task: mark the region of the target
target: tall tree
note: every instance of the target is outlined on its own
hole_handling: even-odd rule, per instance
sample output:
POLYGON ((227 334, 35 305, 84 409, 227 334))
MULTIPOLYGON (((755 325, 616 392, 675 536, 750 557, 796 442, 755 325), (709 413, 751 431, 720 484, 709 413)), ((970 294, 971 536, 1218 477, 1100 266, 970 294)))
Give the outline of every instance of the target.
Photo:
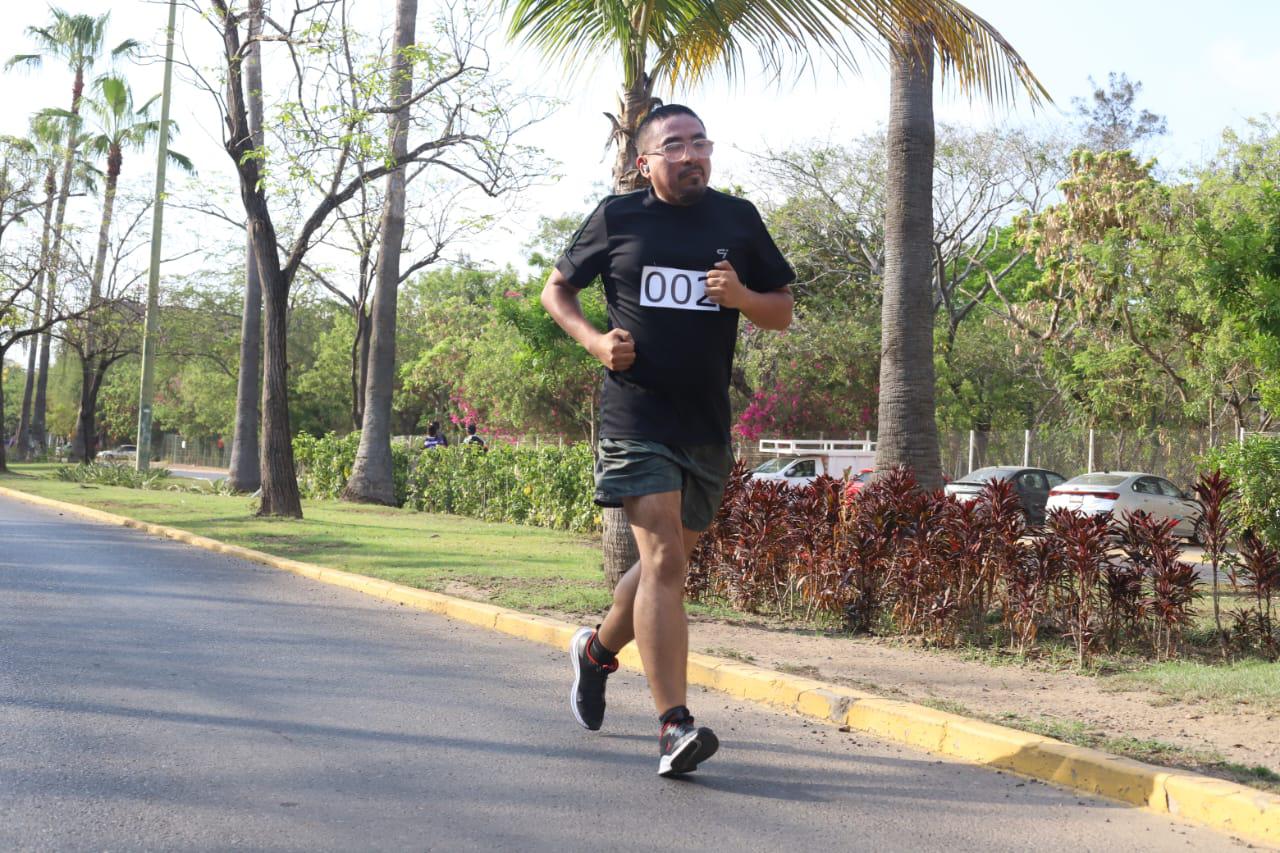
POLYGON ((876 467, 883 472, 902 465, 911 468, 923 489, 941 488, 942 474, 936 423, 933 348, 932 265, 934 136, 932 101, 935 53, 963 90, 978 91, 995 101, 1011 100, 1020 88, 1035 102, 1048 95, 1010 44, 987 22, 957 3, 948 3, 936 18, 919 18, 890 34, 890 115, 887 129, 885 255, 876 467))
MULTIPOLYGON (((55 298, 66 208, 80 135, 78 118, 87 74, 102 56, 109 13, 98 16, 73 15, 57 7, 51 7, 52 23, 42 27, 27 27, 27 35, 38 46, 38 52, 13 56, 5 63, 6 70, 15 67, 40 68, 45 58, 60 60, 73 72, 72 94, 70 112, 72 119, 66 123, 66 141, 52 235, 52 244, 45 276, 44 299, 46 306, 52 306, 55 298)), ((46 329, 40 340, 39 369, 31 430, 41 448, 46 447, 45 422, 45 405, 49 359, 50 335, 46 329)), ((141 47, 137 41, 128 38, 110 51, 111 59, 132 55, 141 47)))
POLYGON ((882 308, 880 385, 878 411, 877 468, 884 471, 902 464, 910 467, 924 489, 941 488, 942 477, 935 411, 935 386, 931 295, 933 216, 933 175, 935 134, 932 105, 933 71, 933 46, 927 30, 908 31, 891 52, 890 107, 887 140, 887 184, 885 226, 885 266, 882 308))
POLYGON ((1131 81, 1125 73, 1109 72, 1106 88, 1090 77, 1089 82, 1093 90, 1089 99, 1074 97, 1072 103, 1087 146, 1096 151, 1115 151, 1133 149, 1148 139, 1167 133, 1167 121, 1164 117, 1136 106, 1135 102, 1144 87, 1140 81, 1131 81))
MULTIPOLYGON (((343 499, 391 505, 396 504, 390 442, 391 401, 395 375, 395 346, 397 298, 405 224, 405 168, 401 166, 388 173, 379 239, 380 251, 372 308, 372 331, 367 369, 368 378, 360 440, 351 476, 343 492, 343 499)), ((406 158, 408 147, 410 100, 413 93, 413 57, 411 52, 415 41, 417 0, 397 0, 391 76, 391 104, 394 108, 387 121, 391 156, 402 163, 406 158)))
MULTIPOLYGON (((135 109, 131 89, 122 77, 107 75, 94 82, 98 95, 86 100, 89 115, 95 125, 94 132, 85 142, 87 151, 106 160, 103 201, 95 255, 90 278, 90 287, 81 348, 85 358, 82 367, 83 378, 74 452, 88 462, 93 458, 94 415, 96 408, 96 394, 109 363, 103 364, 96 340, 96 327, 119 178, 127 151, 143 149, 160 135, 160 121, 151 118, 151 109, 158 95, 135 109)), ((171 149, 168 153, 169 160, 189 172, 193 170, 191 160, 171 149)), ((62 110, 45 110, 43 116, 78 123, 78 118, 62 110)))
MULTIPOLYGON (((262 334, 262 291, 260 275, 254 256, 251 230, 246 227, 245 280, 240 340, 240 354, 237 379, 235 417, 228 479, 230 487, 241 492, 255 492, 261 485, 259 447, 261 354, 262 334)), ((248 127, 253 146, 260 150, 263 146, 263 103, 260 38, 263 26, 263 0, 250 0, 248 8, 248 25, 244 64, 248 127)))
MULTIPOLYGON (((53 208, 56 196, 58 166, 61 161, 59 147, 62 131, 59 123, 38 118, 32 120, 30 138, 38 158, 44 169, 40 262, 33 293, 32 308, 33 325, 38 325, 43 315, 44 282, 53 222, 53 208)), ((15 453, 18 459, 25 459, 30 445, 30 427, 39 338, 28 339, 25 380, 15 444, 15 453)))

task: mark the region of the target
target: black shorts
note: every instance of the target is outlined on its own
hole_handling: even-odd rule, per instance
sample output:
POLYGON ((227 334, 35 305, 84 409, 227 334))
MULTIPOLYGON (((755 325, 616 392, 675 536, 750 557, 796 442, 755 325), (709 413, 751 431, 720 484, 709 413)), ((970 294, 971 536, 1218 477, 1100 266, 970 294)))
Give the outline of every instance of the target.
POLYGON ((606 507, 621 507, 623 498, 680 490, 682 497, 682 523, 687 530, 702 531, 709 527, 719 507, 727 480, 734 463, 732 451, 728 444, 680 446, 644 440, 601 438, 595 468, 595 504, 606 507))

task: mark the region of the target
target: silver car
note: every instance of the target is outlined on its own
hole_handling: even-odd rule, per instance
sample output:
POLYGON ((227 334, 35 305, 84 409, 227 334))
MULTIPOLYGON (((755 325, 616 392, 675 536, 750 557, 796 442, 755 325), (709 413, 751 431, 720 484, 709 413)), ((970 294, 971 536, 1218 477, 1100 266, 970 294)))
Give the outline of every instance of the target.
POLYGON ((1100 472, 1078 476, 1052 489, 1046 505, 1046 511, 1062 508, 1088 514, 1111 512, 1115 519, 1121 520, 1125 512, 1143 511, 1157 518, 1176 520, 1175 535, 1199 541, 1199 529, 1200 507, 1193 497, 1164 478, 1142 472, 1100 472))
POLYGON ((977 499, 988 483, 994 480, 1005 480, 1012 483, 1028 521, 1033 524, 1041 524, 1045 521, 1046 502, 1051 489, 1065 482, 1066 478, 1055 472, 1044 469, 1013 466, 995 466, 974 470, 959 480, 944 485, 944 491, 961 503, 967 503, 977 499))

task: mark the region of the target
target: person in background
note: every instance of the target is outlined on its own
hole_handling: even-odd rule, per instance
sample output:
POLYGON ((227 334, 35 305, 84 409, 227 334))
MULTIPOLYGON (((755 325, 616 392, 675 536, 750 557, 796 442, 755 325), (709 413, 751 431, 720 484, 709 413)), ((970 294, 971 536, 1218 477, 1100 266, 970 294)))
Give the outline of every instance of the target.
POLYGON ((448 440, 442 433, 439 421, 433 421, 428 425, 426 442, 424 444, 424 449, 431 449, 448 446, 448 440))
POLYGON ((481 437, 477 435, 477 429, 475 423, 468 422, 466 426, 467 437, 462 440, 462 445, 475 445, 483 450, 487 450, 486 443, 481 437))

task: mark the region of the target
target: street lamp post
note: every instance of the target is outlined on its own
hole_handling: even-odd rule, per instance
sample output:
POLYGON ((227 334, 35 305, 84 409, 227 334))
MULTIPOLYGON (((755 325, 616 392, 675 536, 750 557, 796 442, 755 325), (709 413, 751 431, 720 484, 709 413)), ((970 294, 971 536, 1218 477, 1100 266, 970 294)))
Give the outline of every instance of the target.
POLYGON ((158 319, 159 270, 161 261, 162 229, 172 78, 172 70, 176 21, 176 0, 170 0, 168 23, 166 34, 166 46, 154 208, 151 241, 151 251, 142 353, 136 464, 137 471, 146 471, 149 467, 151 452, 153 376, 158 319))

